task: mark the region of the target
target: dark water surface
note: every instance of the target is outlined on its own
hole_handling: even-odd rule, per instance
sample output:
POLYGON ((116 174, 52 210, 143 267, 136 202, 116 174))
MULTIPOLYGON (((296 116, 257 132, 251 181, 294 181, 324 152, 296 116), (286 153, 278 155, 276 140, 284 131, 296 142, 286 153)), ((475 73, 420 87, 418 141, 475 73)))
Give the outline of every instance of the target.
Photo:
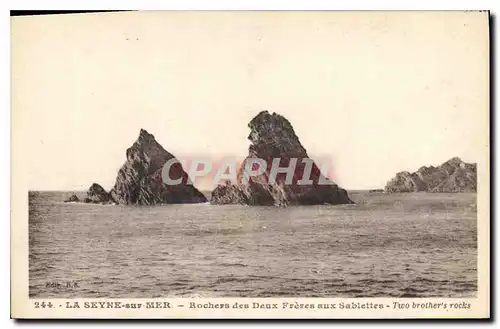
POLYGON ((110 206, 62 203, 68 192, 31 192, 29 234, 30 297, 115 297, 126 298, 179 297, 292 297, 456 297, 475 296, 477 288, 477 218, 475 194, 431 194, 423 193, 386 195, 379 193, 354 192, 349 195, 358 205, 330 206, 309 206, 284 208, 233 206, 215 206, 204 204, 145 207, 110 206), (66 287, 67 282, 78 283, 78 287, 66 287))

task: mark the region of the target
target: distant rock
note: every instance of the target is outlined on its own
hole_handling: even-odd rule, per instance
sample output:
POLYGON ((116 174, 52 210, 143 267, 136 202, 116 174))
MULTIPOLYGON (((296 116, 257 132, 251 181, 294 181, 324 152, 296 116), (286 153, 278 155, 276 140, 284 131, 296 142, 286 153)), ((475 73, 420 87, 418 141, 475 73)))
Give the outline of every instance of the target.
POLYGON ((176 158, 168 152, 155 140, 154 136, 145 130, 141 129, 138 139, 135 142, 126 152, 126 161, 119 171, 116 180, 114 187, 110 190, 110 197, 119 204, 134 205, 147 205, 181 203, 200 203, 207 202, 206 197, 192 185, 188 184, 189 178, 187 174, 183 169, 181 164, 177 163, 171 166, 169 173, 171 179, 182 178, 181 184, 175 185, 168 185, 164 183, 162 176, 163 165, 169 160, 176 158))
POLYGON ((380 193, 384 192, 384 189, 373 189, 369 190, 369 193, 380 193))
POLYGON ((240 187, 233 185, 218 185, 213 191, 211 195, 211 203, 216 204, 240 204, 245 205, 250 203, 248 198, 246 194, 245 194, 240 187))
POLYGON ((102 186, 96 183, 93 183, 87 192, 87 197, 83 199, 85 203, 99 203, 103 204, 108 203, 114 203, 113 199, 108 192, 106 192, 102 186))
POLYGON ((78 197, 74 194, 72 194, 68 199, 63 202, 78 202, 80 201, 78 197))
POLYGON ((296 182, 303 177, 305 166, 301 159, 309 159, 307 152, 300 142, 289 121, 282 116, 275 113, 271 114, 267 111, 261 111, 248 125, 251 130, 248 138, 252 143, 249 148, 249 153, 238 171, 237 184, 221 184, 214 189, 211 196, 211 203, 220 205, 225 204, 265 205, 277 206, 331 204, 349 204, 353 203, 349 198, 346 191, 330 181, 331 185, 320 185, 320 180, 328 180, 320 172, 319 168, 313 163, 310 178, 314 182, 309 185, 300 185, 296 182), (285 184, 285 174, 278 174, 275 182, 269 183, 270 165, 274 158, 280 158, 280 167, 287 167, 293 157, 298 159, 293 178, 292 184, 285 184), (260 175, 249 177, 248 183, 242 183, 246 164, 254 158, 262 159, 268 162, 267 171, 260 175))
POLYGON ((476 164, 471 164, 463 162, 460 158, 454 157, 437 167, 431 166, 427 167, 423 166, 413 173, 407 171, 399 172, 392 180, 388 182, 385 188, 385 193, 412 192, 420 192, 418 191, 451 193, 456 192, 476 192, 477 188, 477 173, 476 164))

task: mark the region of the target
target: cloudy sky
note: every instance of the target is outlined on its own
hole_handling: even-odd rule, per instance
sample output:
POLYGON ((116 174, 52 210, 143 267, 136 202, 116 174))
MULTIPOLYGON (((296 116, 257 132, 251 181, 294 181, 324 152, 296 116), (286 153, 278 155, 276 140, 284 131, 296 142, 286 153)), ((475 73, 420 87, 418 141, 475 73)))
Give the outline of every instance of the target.
MULTIPOLYGON (((180 158, 234 156, 243 159, 249 146, 247 122, 262 109, 281 114, 288 118, 311 157, 331 159, 334 180, 347 189, 380 188, 398 171, 418 169, 422 165, 439 164, 456 155, 469 162, 480 162, 487 150, 489 59, 487 13, 437 12, 307 12, 141 12, 136 13, 88 14, 12 18, 12 65, 13 160, 13 169, 24 175, 28 188, 42 190, 83 190, 96 181, 108 189, 112 187, 118 170, 125 161, 125 151, 134 142, 142 128, 152 133, 167 150, 180 158)), ((207 182, 200 182, 200 189, 210 188, 207 182)))

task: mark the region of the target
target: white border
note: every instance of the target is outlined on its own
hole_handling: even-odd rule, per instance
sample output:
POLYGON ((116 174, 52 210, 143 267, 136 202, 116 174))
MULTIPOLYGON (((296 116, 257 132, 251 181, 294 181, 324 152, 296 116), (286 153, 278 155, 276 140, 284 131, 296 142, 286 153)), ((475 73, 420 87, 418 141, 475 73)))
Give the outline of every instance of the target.
MULTIPOLYGON (((356 0, 331 2, 314 0, 305 1, 289 0, 282 1, 270 0, 248 0, 236 2, 235 0, 197 1, 190 0, 180 1, 152 1, 148 0, 138 1, 123 0, 118 3, 101 0, 88 0, 84 2, 74 1, 49 0, 41 2, 37 1, 5 1, 0 4, 3 10, 4 18, 0 27, 2 34, 1 44, 3 65, 3 85, 1 89, 3 104, 0 120, 2 125, 0 132, 2 139, 0 143, 2 158, 1 164, 3 175, 0 175, 2 182, 2 188, 0 188, 0 198, 4 229, 2 258, 4 266, 2 285, 4 298, 0 299, 0 306, 4 313, 2 317, 4 321, 9 318, 10 309, 9 300, 6 295, 10 295, 9 283, 10 279, 10 272, 6 265, 10 258, 10 236, 9 232, 10 202, 10 143, 10 22, 8 9, 72 10, 80 10, 84 8, 91 8, 96 10, 121 8, 150 10, 157 9, 250 9, 270 10, 276 9, 339 10, 433 10, 444 9, 448 10, 481 9, 491 9, 493 14, 498 13, 499 1, 487 0, 465 1, 448 1, 426 0, 408 2, 404 3, 396 0, 374 1, 362 1, 356 0)), ((12 320, 7 323, 2 323, 2 327, 9 328, 15 324, 12 320)), ((449 323, 443 327, 455 327, 456 323, 449 323)), ((87 324, 82 327, 91 326, 95 328, 101 325, 87 324)), ((498 223, 493 236, 498 236, 498 223)), ((499 203, 498 196, 494 199, 494 204, 499 203)), ((498 86, 495 86, 494 93, 498 94, 498 86)), ((498 44, 496 34, 493 43, 498 44)), ((494 124, 498 125, 498 114, 494 124)), ((498 314, 497 310, 492 310, 492 314, 498 314)), ((254 323, 260 327, 266 324, 254 323)), ((349 327, 356 327, 360 325, 349 325, 349 327)), ((375 323, 379 325, 385 325, 385 323, 375 323)), ((498 60, 498 56, 491 60, 498 60)), ((496 152, 498 147, 491 151, 496 152)), ((492 306, 498 305, 494 302, 492 306)), ((309 325, 303 323, 304 327, 309 325)), ((495 292, 498 297, 498 291, 495 292)))

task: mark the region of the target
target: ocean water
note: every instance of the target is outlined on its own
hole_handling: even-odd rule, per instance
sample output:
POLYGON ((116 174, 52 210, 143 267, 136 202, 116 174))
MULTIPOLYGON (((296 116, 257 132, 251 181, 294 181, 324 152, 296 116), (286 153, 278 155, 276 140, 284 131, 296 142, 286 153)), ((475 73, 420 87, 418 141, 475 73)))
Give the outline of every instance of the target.
POLYGON ((422 193, 385 195, 381 193, 351 192, 350 196, 358 204, 337 206, 305 206, 284 208, 235 206, 215 206, 207 204, 136 207, 63 203, 69 192, 30 192, 29 201, 29 297, 88 298, 98 297, 119 298, 191 297, 467 297, 477 295, 477 215, 475 194, 438 194, 422 193))

